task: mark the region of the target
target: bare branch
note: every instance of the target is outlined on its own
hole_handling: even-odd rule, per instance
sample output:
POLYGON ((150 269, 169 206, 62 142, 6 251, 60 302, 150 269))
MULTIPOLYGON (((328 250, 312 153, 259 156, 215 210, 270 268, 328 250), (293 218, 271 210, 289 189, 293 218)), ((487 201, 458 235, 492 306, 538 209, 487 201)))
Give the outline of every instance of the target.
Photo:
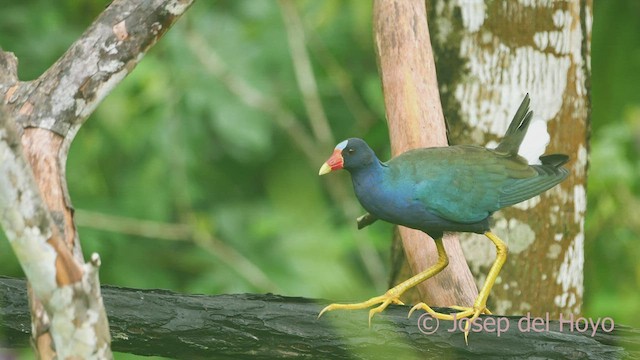
POLYGON ((237 273, 258 290, 273 292, 278 291, 279 287, 256 265, 234 248, 204 230, 198 230, 196 222, 192 220, 192 224, 175 224, 131 218, 78 209, 75 214, 77 225, 95 229, 149 238, 176 241, 187 241, 192 242, 208 252, 237 273))
POLYGON ((77 225, 89 228, 130 235, 157 239, 179 241, 188 241, 192 235, 192 231, 188 225, 180 224, 174 224, 148 220, 136 219, 128 217, 112 215, 83 209, 76 209, 74 216, 77 225))
POLYGON ((8 89, 0 89, 4 93, 8 111, 16 115, 15 120, 24 127, 37 127, 50 130, 66 138, 72 138, 82 124, 107 94, 132 71, 148 49, 155 44, 191 4, 193 0, 155 0, 151 1, 135 0, 115 0, 103 12, 73 45, 37 80, 30 82, 17 82, 9 97, 5 97, 8 89))
POLYGON ((351 73, 344 68, 336 58, 324 44, 322 40, 317 36, 310 34, 310 48, 324 69, 329 79, 333 82, 362 133, 366 133, 376 122, 382 120, 369 108, 355 88, 351 73))
POLYGON ((314 135, 320 144, 327 146, 333 144, 334 140, 329 123, 323 108, 311 62, 307 49, 303 25, 294 3, 290 0, 279 0, 278 3, 283 17, 289 43, 289 47, 299 89, 303 96, 303 100, 311 125, 314 135))

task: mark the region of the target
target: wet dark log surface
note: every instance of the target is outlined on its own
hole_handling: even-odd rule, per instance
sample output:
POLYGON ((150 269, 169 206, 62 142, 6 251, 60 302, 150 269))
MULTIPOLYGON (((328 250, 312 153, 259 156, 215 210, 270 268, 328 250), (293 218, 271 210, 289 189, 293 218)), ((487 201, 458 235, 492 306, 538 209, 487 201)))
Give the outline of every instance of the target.
MULTIPOLYGON (((440 320, 438 329, 432 334, 425 334, 436 322, 418 312, 407 318, 408 306, 392 306, 383 313, 374 317, 371 329, 367 327, 367 311, 341 311, 329 313, 317 320, 317 314, 328 301, 289 297, 268 294, 206 295, 187 295, 161 290, 143 290, 103 286, 103 295, 110 323, 114 351, 187 359, 215 359, 248 358, 264 359, 301 357, 306 358, 362 359, 379 358, 515 358, 574 359, 640 359, 640 331, 602 319, 595 334, 591 325, 583 332, 586 323, 580 320, 575 323, 551 321, 547 324, 545 319, 536 320, 519 317, 486 316, 481 318, 483 330, 470 333, 468 346, 461 331, 453 330, 453 322, 440 320)), ((25 281, 0 277, 0 330, 2 347, 28 347, 30 325, 25 281)))

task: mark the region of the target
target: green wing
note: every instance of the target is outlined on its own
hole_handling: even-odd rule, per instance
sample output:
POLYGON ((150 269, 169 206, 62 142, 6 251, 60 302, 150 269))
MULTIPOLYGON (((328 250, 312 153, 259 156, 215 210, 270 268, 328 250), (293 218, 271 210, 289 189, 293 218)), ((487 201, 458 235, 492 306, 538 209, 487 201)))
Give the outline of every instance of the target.
POLYGON ((481 221, 499 209, 528 199, 548 189, 566 178, 567 170, 549 165, 528 165, 524 158, 498 152, 478 146, 462 145, 449 147, 421 149, 409 151, 388 162, 390 169, 395 169, 398 177, 397 182, 399 186, 412 187, 413 200, 418 201, 429 211, 447 220, 464 223, 471 223, 481 221))
POLYGON ((523 201, 531 198, 549 189, 564 180, 568 175, 568 170, 564 168, 551 165, 544 165, 533 165, 529 166, 536 171, 536 175, 529 178, 513 180, 504 185, 501 189, 501 193, 499 199, 499 207, 501 208, 516 204, 523 201))

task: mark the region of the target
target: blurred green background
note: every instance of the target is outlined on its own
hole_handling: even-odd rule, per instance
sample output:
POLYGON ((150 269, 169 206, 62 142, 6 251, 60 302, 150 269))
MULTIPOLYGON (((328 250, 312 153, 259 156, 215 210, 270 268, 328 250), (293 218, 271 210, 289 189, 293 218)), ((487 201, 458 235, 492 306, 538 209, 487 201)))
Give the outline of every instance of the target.
MULTIPOLYGON (((67 169, 70 194, 76 210, 84 254, 97 252, 102 256, 101 282, 135 288, 164 288, 187 293, 274 292, 287 295, 340 299, 373 297, 386 287, 389 262, 391 226, 382 224, 358 234, 353 219, 360 213, 346 174, 320 180, 316 172, 338 140, 355 135, 366 138, 382 159, 389 155, 382 96, 372 46, 370 1, 296 1, 301 22, 275 1, 199 1, 149 53, 131 75, 109 95, 79 132, 70 152, 67 169), (318 91, 302 95, 295 76, 288 36, 301 33, 303 27, 318 91), (323 113, 306 114, 305 100, 312 104, 321 98, 323 113), (282 13, 289 13, 287 30, 282 13)), ((612 316, 616 322, 640 327, 640 238, 640 90, 640 1, 595 1, 592 52, 592 125, 586 237, 584 314, 590 316, 612 316)), ((4 2, 0 14, 0 47, 17 55, 21 80, 34 79, 50 66, 106 6, 106 1, 89 0, 39 1, 4 2)), ((0 275, 23 276, 6 240, 0 242, 0 275)))

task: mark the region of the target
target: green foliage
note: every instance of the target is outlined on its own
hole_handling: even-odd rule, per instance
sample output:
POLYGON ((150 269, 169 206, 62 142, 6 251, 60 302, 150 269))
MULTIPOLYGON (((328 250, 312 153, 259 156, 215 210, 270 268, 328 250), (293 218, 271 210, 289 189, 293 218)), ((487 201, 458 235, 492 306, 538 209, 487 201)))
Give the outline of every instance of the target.
MULTIPOLYGON (((305 157, 285 129, 275 123, 273 114, 251 107, 199 61, 190 42, 196 35, 204 37, 206 46, 216 52, 229 72, 269 100, 276 102, 296 117, 304 132, 312 134, 294 74, 282 15, 275 2, 219 1, 215 3, 198 2, 97 109, 78 134, 69 154, 67 180, 75 208, 111 215, 196 227, 231 248, 259 269, 274 287, 264 288, 242 275, 242 266, 225 261, 191 241, 167 241, 105 231, 81 223, 79 229, 85 254, 98 251, 102 258, 101 280, 105 283, 144 288, 170 288, 178 291, 201 293, 258 292, 271 291, 298 296, 335 298, 346 293, 355 298, 374 294, 373 282, 384 283, 386 279, 368 279, 353 236, 356 220, 346 217, 327 196, 326 185, 316 174, 320 164, 305 157)), ((305 2, 300 10, 306 24, 315 24, 306 31, 315 49, 334 61, 332 71, 343 71, 327 77, 325 65, 314 63, 320 95, 335 134, 341 138, 352 135, 357 125, 335 82, 351 85, 373 122, 366 127, 369 132, 385 133, 380 87, 375 85, 377 79, 369 32, 370 5, 353 3, 345 10, 338 0, 323 3, 305 2), (373 111, 365 102, 377 104, 373 111), (363 79, 363 86, 353 79, 363 79)), ((81 7, 71 2, 53 5, 45 2, 14 4, 0 14, 3 33, 0 38, 4 50, 15 52, 20 60, 20 76, 24 79, 36 78, 79 36, 88 23, 85 10, 91 9, 96 16, 103 8, 97 0, 81 7)), ((379 257, 387 259, 389 228, 381 225, 382 233, 369 232, 379 257)), ((20 277, 20 269, 13 258, 0 264, 1 273, 20 277)), ((320 158, 330 155, 331 148, 313 144, 320 158)), ((351 186, 347 177, 340 177, 341 187, 351 186)), ((4 254, 11 254, 5 241, 0 246, 4 254)), ((383 135, 377 145, 384 146, 383 135)))
POLYGON ((637 16, 640 12, 640 2, 633 0, 619 0, 617 1, 593 1, 594 11, 592 46, 592 88, 593 104, 592 109, 594 134, 597 135, 601 127, 612 122, 620 122, 629 108, 640 104, 640 92, 636 91, 640 74, 640 21, 637 21, 637 16))
POLYGON ((587 257, 585 267, 586 290, 585 294, 586 310, 598 316, 610 316, 617 320, 639 326, 637 315, 640 311, 640 297, 638 293, 640 286, 640 264, 637 260, 640 256, 640 248, 638 244, 640 229, 640 179, 640 163, 637 158, 640 151, 640 106, 629 109, 622 120, 603 125, 598 131, 598 136, 592 138, 591 169, 588 186, 588 208, 585 231, 587 240, 585 245, 587 257))
POLYGON ((585 224, 585 282, 584 313, 590 316, 611 316, 618 322, 640 327, 640 321, 637 315, 640 311, 640 264, 637 260, 640 256, 640 216, 640 131, 640 94, 636 89, 640 80, 640 24, 634 14, 640 13, 640 2, 632 0, 619 1, 594 1, 594 13, 592 47, 592 123, 590 158, 587 192, 588 202, 585 224))
MULTIPOLYGON (((362 244, 355 241, 355 220, 344 215, 353 201, 346 175, 329 180, 316 177, 320 163, 308 158, 292 138, 290 128, 278 124, 278 113, 252 107, 195 55, 198 50, 214 50, 231 75, 293 115, 320 158, 330 155, 332 144, 322 144, 314 138, 294 72, 283 18, 275 1, 199 1, 149 53, 131 75, 110 94, 82 128, 72 146, 67 170, 70 193, 76 209, 174 224, 183 224, 213 237, 259 269, 272 285, 265 287, 245 273, 242 263, 225 260, 211 241, 170 241, 101 230, 86 222, 79 227, 84 253, 99 252, 103 260, 102 283, 141 288, 167 288, 182 292, 215 294, 219 293, 272 291, 295 296, 357 299, 377 294, 373 284, 384 285, 386 279, 373 278, 361 259, 362 244), (330 187, 346 189, 344 209, 330 195, 330 187), (193 46, 196 36, 204 37, 204 45, 193 46)), ((593 46, 593 123, 586 226, 585 313, 592 316, 613 316, 616 322, 638 325, 640 274, 638 236, 640 232, 640 164, 640 93, 635 89, 640 81, 640 50, 637 0, 595 2, 593 46)), ((371 37, 371 6, 369 2, 295 1, 301 15, 320 97, 336 141, 356 134, 366 139, 383 158, 389 155, 382 97, 371 37)), ((3 4, 0 13, 0 47, 19 56, 21 80, 35 79, 64 52, 106 5, 105 1, 60 1, 32 0, 3 4)), ((361 234, 384 264, 388 263, 390 227, 379 223, 361 234)), ((0 241, 0 274, 22 276, 6 241, 0 241)))

